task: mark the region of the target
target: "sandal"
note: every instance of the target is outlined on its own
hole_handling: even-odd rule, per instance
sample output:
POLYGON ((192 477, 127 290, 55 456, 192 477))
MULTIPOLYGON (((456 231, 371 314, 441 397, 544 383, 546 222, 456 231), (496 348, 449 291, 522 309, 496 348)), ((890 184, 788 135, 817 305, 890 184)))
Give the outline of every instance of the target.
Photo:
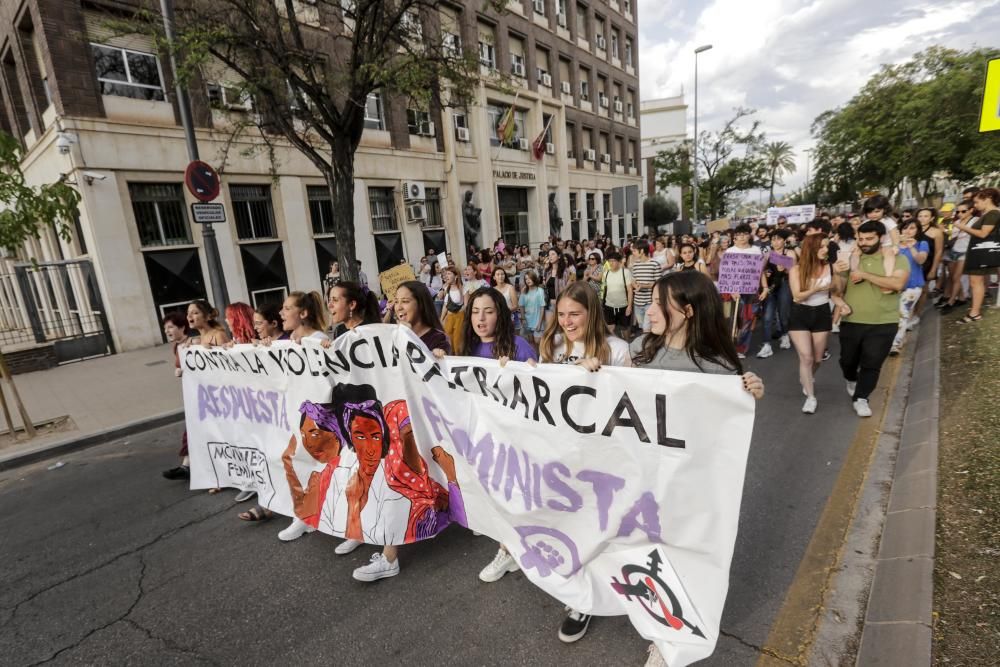
POLYGON ((252 522, 258 522, 265 521, 273 517, 273 513, 259 505, 258 505, 245 512, 241 512, 238 516, 241 520, 252 522))
POLYGON ((208 494, 212 495, 217 494, 221 492, 221 488, 212 488, 207 490, 208 494))
POLYGON ((970 313, 966 315, 961 319, 957 322, 966 324, 980 321, 982 318, 981 314, 975 316, 970 313))

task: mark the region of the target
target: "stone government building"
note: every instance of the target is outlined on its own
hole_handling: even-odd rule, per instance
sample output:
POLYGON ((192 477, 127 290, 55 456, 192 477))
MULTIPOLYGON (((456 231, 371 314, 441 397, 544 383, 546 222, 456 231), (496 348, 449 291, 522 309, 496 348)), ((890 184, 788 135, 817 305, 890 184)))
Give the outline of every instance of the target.
MULTIPOLYGON (((565 238, 639 233, 640 148, 636 0, 511 0, 505 14, 480 13, 478 2, 440 2, 435 20, 454 29, 457 44, 477 47, 483 79, 473 104, 462 110, 416 111, 392 96, 373 94, 367 101, 366 130, 356 157, 355 218, 358 255, 369 278, 405 259, 412 263, 430 248, 451 251, 459 263, 464 261, 463 207, 481 209, 478 243, 539 244, 554 230, 565 238), (510 73, 519 89, 514 110, 518 136, 508 147, 499 144, 495 127, 500 116, 516 99, 492 83, 494 72, 510 73), (540 162, 533 158, 530 144, 549 124, 546 153, 540 162)), ((112 0, 4 0, 0 5, 0 128, 23 141, 23 168, 30 184, 52 183, 62 177, 77 187, 83 198, 70 243, 48 232, 17 256, 0 259, 0 344, 27 368, 161 343, 160 316, 195 299, 210 296, 200 227, 190 220, 191 196, 181 182, 188 160, 168 62, 147 37, 118 35, 107 26, 111 11, 129 4, 112 0), (38 271, 24 263, 31 256, 41 262, 38 271)), ((255 304, 280 301, 291 289, 317 289, 336 251, 332 208, 321 177, 304 157, 289 148, 280 155, 277 180, 264 156, 246 157, 231 149, 219 201, 225 205, 227 222, 215 225, 230 299, 255 304)), ((253 113, 252 105, 234 97, 221 69, 217 79, 190 91, 202 160, 219 165, 226 122, 234 114, 253 113)))

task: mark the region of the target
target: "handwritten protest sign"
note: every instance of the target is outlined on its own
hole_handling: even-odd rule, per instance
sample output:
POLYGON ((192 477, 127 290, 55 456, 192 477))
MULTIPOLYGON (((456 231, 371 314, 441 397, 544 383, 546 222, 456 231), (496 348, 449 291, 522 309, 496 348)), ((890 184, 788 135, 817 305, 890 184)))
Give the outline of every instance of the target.
POLYGON ((412 268, 409 264, 402 264, 379 274, 379 282, 383 293, 390 301, 395 298, 395 294, 398 287, 405 282, 415 280, 416 278, 412 268))
POLYGON ((789 269, 793 267, 795 262, 793 257, 787 256, 777 252, 771 252, 768 256, 768 262, 774 265, 789 269))
POLYGON ((261 503, 277 513, 295 517, 325 534, 377 544, 403 544, 433 537, 453 523, 481 532, 507 546, 530 581, 572 608, 600 615, 628 615, 639 634, 655 642, 670 666, 679 667, 710 656, 718 639, 736 533, 755 405, 738 377, 611 367, 590 374, 570 365, 543 364, 535 368, 522 363, 458 357, 435 358, 418 337, 405 327, 381 324, 358 327, 337 338, 328 350, 311 340, 274 342, 270 347, 181 348, 192 489, 227 487, 258 490, 261 503))
POLYGON ((760 278, 763 267, 764 255, 758 254, 740 253, 729 251, 723 254, 720 266, 718 285, 719 292, 723 294, 756 294, 760 289, 760 278))
POLYGON ((816 212, 816 206, 812 204, 806 205, 784 207, 771 207, 767 209, 767 225, 773 226, 777 224, 778 217, 785 217, 788 224, 803 224, 809 222, 815 218, 816 212))

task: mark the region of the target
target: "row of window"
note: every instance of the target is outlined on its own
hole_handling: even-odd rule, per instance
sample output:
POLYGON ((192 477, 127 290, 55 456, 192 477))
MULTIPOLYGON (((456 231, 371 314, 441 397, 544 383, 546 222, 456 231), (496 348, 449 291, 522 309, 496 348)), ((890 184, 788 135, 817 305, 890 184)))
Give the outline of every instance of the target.
MULTIPOLYGON (((153 247, 192 244, 192 238, 187 213, 187 205, 180 183, 129 183, 129 191, 141 247, 153 247)), ((278 239, 270 186, 257 184, 230 184, 229 190, 233 219, 239 241, 278 239)), ((395 232, 399 230, 399 216, 397 212, 393 188, 369 187, 368 191, 372 228, 375 233, 395 232)), ((334 216, 329 190, 324 186, 307 186, 307 199, 313 235, 325 236, 334 234, 334 216)), ((424 207, 426 217, 421 224, 426 228, 444 227, 441 206, 440 189, 428 187, 424 207)))

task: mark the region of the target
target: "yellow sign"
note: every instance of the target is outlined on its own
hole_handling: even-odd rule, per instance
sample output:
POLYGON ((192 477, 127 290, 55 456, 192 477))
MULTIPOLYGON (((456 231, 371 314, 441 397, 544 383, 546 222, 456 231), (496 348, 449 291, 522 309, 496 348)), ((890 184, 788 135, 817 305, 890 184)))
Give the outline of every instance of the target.
POLYGON ((988 62, 980 120, 979 132, 1000 131, 1000 58, 988 62))
POLYGON ((379 282, 383 292, 390 301, 394 299, 397 288, 404 282, 411 281, 416 279, 412 267, 408 264, 400 264, 400 265, 379 274, 379 282))

